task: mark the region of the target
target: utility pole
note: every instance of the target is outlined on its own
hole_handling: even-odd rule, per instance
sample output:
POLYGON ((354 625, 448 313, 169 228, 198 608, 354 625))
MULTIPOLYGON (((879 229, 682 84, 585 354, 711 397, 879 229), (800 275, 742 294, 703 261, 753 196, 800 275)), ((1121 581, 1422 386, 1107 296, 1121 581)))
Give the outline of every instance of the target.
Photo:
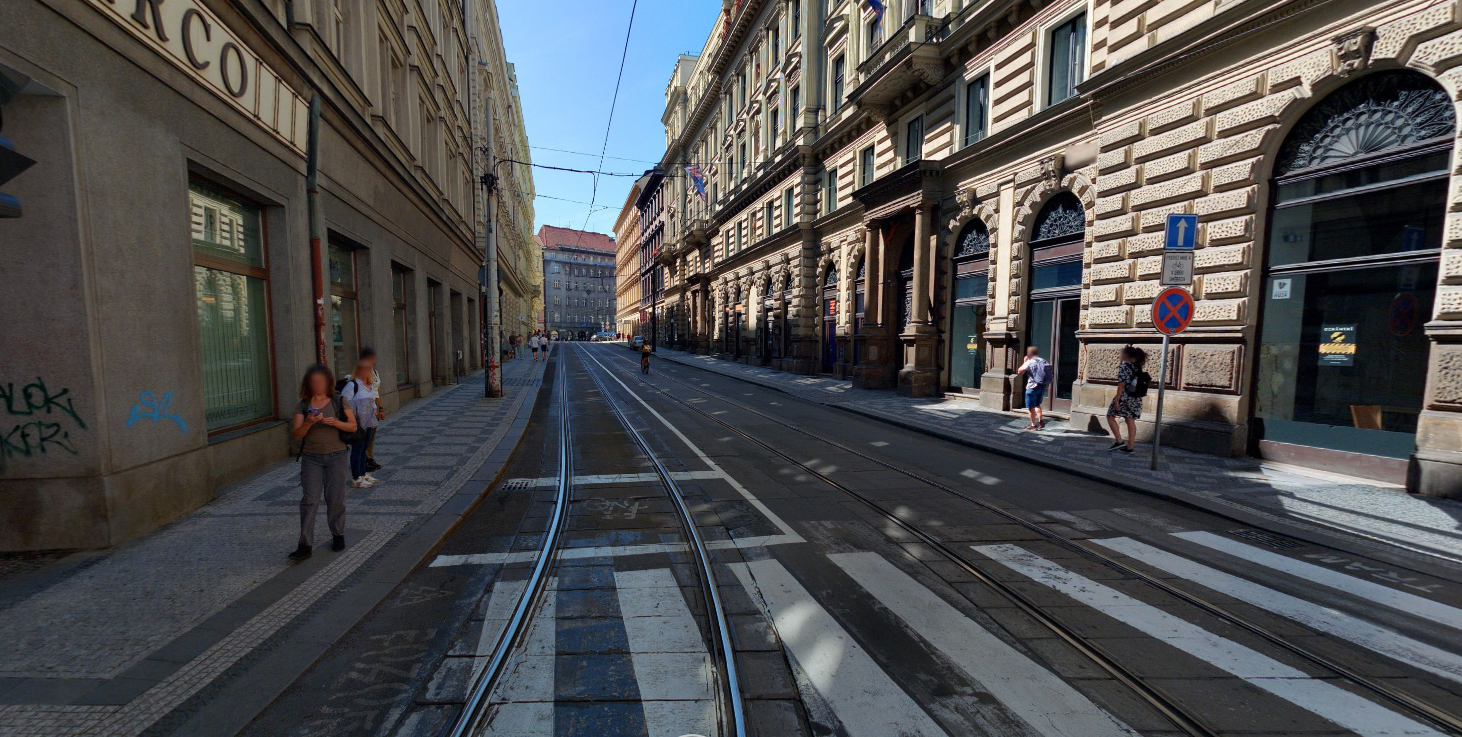
MULTIPOLYGON (((484 209, 485 215, 485 267, 483 271, 485 278, 483 301, 485 313, 483 323, 486 335, 483 343, 486 355, 485 398, 498 398, 504 396, 500 362, 501 351, 498 322, 498 293, 497 240, 494 227, 493 216, 497 198, 497 177, 493 172, 495 168, 494 158, 490 143, 491 137, 489 129, 489 144, 484 151, 488 162, 488 173, 483 174, 481 181, 487 195, 484 209)), ((489 113, 487 125, 491 125, 491 117, 489 113)))

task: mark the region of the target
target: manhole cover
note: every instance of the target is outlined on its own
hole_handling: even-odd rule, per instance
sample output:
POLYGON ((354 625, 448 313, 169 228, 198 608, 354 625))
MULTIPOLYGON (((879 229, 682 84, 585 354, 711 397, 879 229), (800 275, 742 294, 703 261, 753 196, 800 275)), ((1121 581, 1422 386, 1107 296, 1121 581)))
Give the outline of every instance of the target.
POLYGON ((522 478, 507 479, 500 487, 505 490, 525 490, 531 488, 534 479, 522 478))

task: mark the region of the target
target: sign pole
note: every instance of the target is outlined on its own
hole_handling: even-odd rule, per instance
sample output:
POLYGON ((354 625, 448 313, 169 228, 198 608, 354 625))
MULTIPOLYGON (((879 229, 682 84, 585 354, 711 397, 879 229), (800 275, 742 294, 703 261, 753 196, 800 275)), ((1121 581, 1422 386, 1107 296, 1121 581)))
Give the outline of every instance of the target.
POLYGON ((1154 471, 1158 470, 1163 408, 1167 371, 1170 338, 1169 334, 1164 334, 1162 339, 1159 383, 1154 432, 1150 468, 1154 471))

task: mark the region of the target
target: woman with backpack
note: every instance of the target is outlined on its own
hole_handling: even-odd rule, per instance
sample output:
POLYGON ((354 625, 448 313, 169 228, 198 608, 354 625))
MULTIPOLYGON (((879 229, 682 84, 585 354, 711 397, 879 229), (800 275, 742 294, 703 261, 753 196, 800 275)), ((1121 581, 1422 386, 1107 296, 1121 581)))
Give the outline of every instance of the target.
POLYGON ((367 470, 367 452, 379 424, 377 408, 378 394, 372 384, 372 367, 367 361, 363 360, 356 364, 354 372, 341 388, 341 397, 348 405, 357 420, 358 427, 349 444, 350 452, 351 488, 371 488, 380 481, 367 470))
POLYGON ((355 413, 335 393, 331 374, 327 368, 317 365, 307 370, 301 384, 299 401, 292 419, 292 437, 300 442, 300 478, 303 494, 300 505, 300 535, 297 549, 288 556, 294 560, 308 559, 312 553, 316 516, 322 495, 326 503, 328 525, 332 535, 332 550, 344 550, 345 491, 350 469, 347 446, 343 436, 357 432, 355 413))
POLYGON ((1136 421, 1140 416, 1144 397, 1151 379, 1143 369, 1147 355, 1142 349, 1129 345, 1121 350, 1121 362, 1117 371, 1118 385, 1117 392, 1107 411, 1107 422, 1114 440, 1108 450, 1118 450, 1129 454, 1134 452, 1136 421), (1125 419, 1127 438, 1124 444, 1117 419, 1125 419))

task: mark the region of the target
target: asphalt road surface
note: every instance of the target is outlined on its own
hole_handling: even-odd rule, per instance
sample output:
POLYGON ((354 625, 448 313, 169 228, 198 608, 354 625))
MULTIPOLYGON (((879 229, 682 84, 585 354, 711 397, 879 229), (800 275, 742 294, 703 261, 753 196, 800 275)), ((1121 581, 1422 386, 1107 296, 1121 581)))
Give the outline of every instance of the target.
POLYGON ((655 361, 648 377, 622 345, 558 345, 528 431, 503 479, 439 550, 248 728, 246 735, 434 736, 443 734, 674 737, 685 735, 1006 736, 1462 734, 1462 573, 1422 558, 1407 567, 1299 541, 1178 505, 946 442, 689 367, 655 361), (559 535, 552 535, 561 479, 566 481, 559 535), (551 552, 538 579, 532 574, 545 545, 551 552))

